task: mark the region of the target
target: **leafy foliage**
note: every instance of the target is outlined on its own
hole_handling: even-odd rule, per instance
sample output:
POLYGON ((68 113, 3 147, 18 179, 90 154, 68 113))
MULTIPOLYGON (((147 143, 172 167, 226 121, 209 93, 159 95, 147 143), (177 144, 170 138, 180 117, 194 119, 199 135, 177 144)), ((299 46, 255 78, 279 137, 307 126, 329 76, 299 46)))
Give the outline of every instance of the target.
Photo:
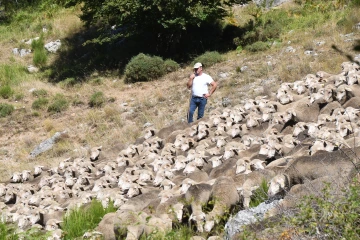
POLYGON ((163 59, 160 57, 146 55, 142 53, 132 58, 125 68, 125 82, 128 83, 147 81, 153 80, 162 76, 165 74, 165 68, 163 59))
POLYGON ((12 114, 12 113, 14 110, 14 106, 13 106, 9 104, 4 103, 0 103, 0 117, 5 117, 11 114, 12 114))
POLYGON ((252 52, 257 52, 264 51, 268 49, 269 49, 269 44, 261 41, 258 41, 250 45, 247 45, 245 48, 245 50, 252 52))
POLYGON ((223 18, 229 14, 224 7, 232 5, 236 1, 232 0, 177 0, 170 1, 166 0, 156 0, 152 1, 136 0, 126 0, 116 1, 112 0, 102 1, 85 0, 82 10, 83 14, 80 18, 85 22, 87 26, 97 26, 101 25, 104 29, 110 26, 115 26, 115 31, 111 34, 105 34, 99 38, 100 41, 107 41, 112 38, 125 37, 144 32, 152 31, 159 35, 159 40, 166 41, 174 41, 190 26, 200 26, 205 22, 213 22, 223 18))
POLYGON ((198 62, 202 63, 204 67, 208 67, 220 62, 224 61, 224 59, 222 55, 218 52, 216 51, 212 51, 214 52, 206 52, 203 54, 194 59, 193 63, 194 65, 197 61, 198 62))
POLYGON ((44 40, 42 35, 38 40, 36 40, 32 41, 32 44, 31 44, 33 52, 33 62, 35 66, 39 66, 40 67, 45 66, 45 65, 47 61, 47 53, 45 48, 44 47, 44 40))
POLYGON ((298 229, 299 234, 310 236, 316 236, 317 238, 338 239, 360 239, 360 229, 357 227, 360 220, 360 203, 359 199, 360 195, 360 187, 359 182, 354 181, 344 196, 340 197, 336 195, 331 194, 329 183, 322 191, 322 195, 318 197, 312 196, 305 197, 299 206, 299 213, 294 216, 289 216, 285 217, 284 221, 289 222, 298 229))
POLYGON ((179 69, 180 67, 180 65, 176 62, 170 59, 166 59, 164 62, 164 65, 165 69, 168 73, 173 72, 179 69))

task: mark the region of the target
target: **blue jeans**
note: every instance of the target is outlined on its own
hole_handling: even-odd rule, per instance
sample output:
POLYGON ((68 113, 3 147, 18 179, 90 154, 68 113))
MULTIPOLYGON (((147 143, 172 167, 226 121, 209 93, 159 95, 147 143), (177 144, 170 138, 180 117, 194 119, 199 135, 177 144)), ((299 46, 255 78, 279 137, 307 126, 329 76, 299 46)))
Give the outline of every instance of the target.
POLYGON ((205 108, 205 107, 207 103, 207 99, 204 97, 198 97, 192 96, 190 103, 189 111, 188 116, 188 123, 194 122, 193 121, 193 116, 196 109, 197 107, 198 109, 198 115, 197 119, 199 119, 203 117, 204 116, 205 108))

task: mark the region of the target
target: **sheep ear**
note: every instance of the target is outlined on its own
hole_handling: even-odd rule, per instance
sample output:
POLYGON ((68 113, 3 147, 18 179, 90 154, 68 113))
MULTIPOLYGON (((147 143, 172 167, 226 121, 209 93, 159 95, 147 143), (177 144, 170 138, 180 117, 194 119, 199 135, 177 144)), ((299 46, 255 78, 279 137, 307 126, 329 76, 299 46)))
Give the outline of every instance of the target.
POLYGON ((352 92, 352 89, 351 88, 346 86, 347 87, 344 87, 345 90, 349 92, 352 92))

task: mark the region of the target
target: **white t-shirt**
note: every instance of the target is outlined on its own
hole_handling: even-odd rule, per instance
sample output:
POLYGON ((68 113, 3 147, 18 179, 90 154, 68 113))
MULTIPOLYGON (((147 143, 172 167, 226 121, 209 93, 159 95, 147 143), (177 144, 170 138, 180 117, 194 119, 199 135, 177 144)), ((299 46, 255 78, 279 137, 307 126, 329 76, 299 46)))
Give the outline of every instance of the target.
POLYGON ((208 75, 204 73, 203 73, 199 76, 195 76, 194 80, 193 78, 192 89, 192 95, 195 96, 203 97, 204 94, 208 94, 208 86, 214 81, 211 76, 208 75))

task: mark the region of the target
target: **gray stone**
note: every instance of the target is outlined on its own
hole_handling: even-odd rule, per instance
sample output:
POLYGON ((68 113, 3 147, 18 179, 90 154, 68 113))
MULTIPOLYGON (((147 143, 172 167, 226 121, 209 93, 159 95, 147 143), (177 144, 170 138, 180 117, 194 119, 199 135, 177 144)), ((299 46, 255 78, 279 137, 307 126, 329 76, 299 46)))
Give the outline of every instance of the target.
POLYGON ((30 157, 33 158, 46 151, 51 149, 56 142, 62 135, 66 133, 66 131, 62 131, 64 132, 56 132, 52 137, 47 139, 39 144, 30 154, 30 157))
POLYGON ((46 50, 52 53, 54 53, 58 51, 58 50, 61 46, 61 42, 59 39, 53 42, 48 42, 50 43, 45 44, 45 46, 44 46, 46 50))
POLYGON ((253 0, 253 2, 259 6, 263 6, 267 8, 275 7, 287 2, 291 2, 293 0, 253 0))
POLYGON ((264 216, 267 211, 275 206, 278 202, 278 200, 268 203, 263 202, 255 208, 251 208, 246 210, 239 211, 235 216, 231 217, 225 226, 225 239, 228 240, 232 239, 235 234, 242 231, 242 227, 256 222, 257 221, 264 219, 264 216))

